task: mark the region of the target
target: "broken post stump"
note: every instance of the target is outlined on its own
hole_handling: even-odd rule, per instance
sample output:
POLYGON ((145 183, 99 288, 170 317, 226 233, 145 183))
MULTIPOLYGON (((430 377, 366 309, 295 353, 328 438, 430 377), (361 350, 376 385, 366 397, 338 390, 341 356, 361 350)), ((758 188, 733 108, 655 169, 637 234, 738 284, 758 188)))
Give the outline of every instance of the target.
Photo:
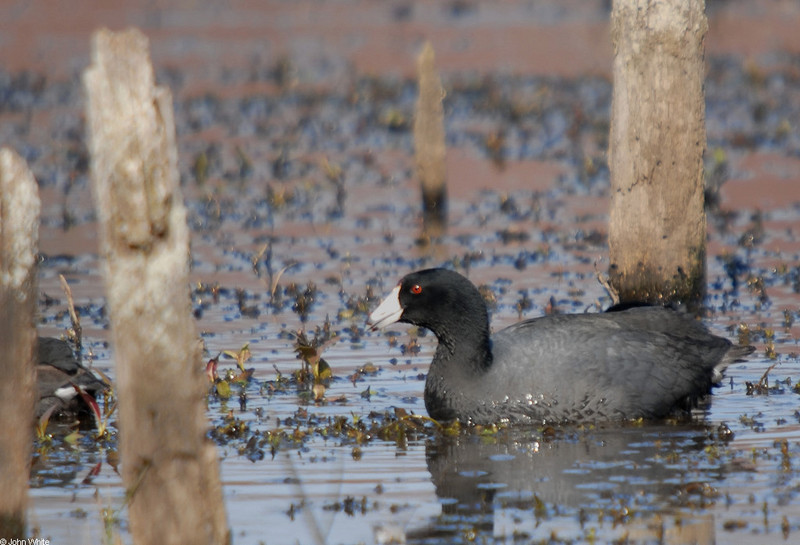
POLYGON ((421 184, 423 207, 423 237, 429 238, 440 236, 446 228, 447 219, 446 160, 446 149, 444 125, 443 104, 444 91, 435 68, 434 52, 430 43, 426 42, 417 60, 418 68, 419 96, 416 104, 413 131, 414 137, 416 172, 421 184))
POLYGON ((641 0, 614 0, 611 17, 612 38, 615 50, 613 65, 613 89, 609 159, 611 178, 611 203, 609 225, 610 280, 621 301, 645 301, 659 303, 678 301, 699 303, 705 292, 705 260, 706 218, 704 208, 704 181, 703 156, 706 144, 704 92, 704 42, 707 26, 703 0, 666 0, 660 3, 641 0))
POLYGON ((37 297, 37 264, 40 203, 37 184, 24 159, 9 149, 4 148, 0 150, 0 377, 0 504, 0 538, 26 539, 26 514, 35 395, 35 354, 36 338, 35 320, 37 297))
POLYGON ((122 475, 129 497, 130 528, 135 543, 218 544, 230 542, 223 502, 216 449, 206 437, 205 390, 199 346, 189 298, 189 234, 180 190, 171 94, 165 87, 155 87, 147 37, 134 28, 123 32, 96 31, 92 41, 92 64, 84 73, 91 158, 91 176, 100 229, 100 242, 116 365, 119 404, 122 475))

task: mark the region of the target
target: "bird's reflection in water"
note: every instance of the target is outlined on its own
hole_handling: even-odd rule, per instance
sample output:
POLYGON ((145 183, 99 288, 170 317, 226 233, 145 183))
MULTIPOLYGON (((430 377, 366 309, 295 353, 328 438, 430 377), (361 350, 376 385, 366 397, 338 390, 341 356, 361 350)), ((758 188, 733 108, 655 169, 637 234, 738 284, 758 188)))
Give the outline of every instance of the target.
POLYGON ((560 432, 548 437, 535 430, 504 430, 489 438, 471 433, 429 441, 426 449, 427 463, 443 512, 429 527, 411 532, 406 538, 411 542, 479 535, 510 539, 540 538, 557 535, 562 539, 584 538, 597 528, 612 529, 614 534, 629 535, 640 533, 641 527, 652 526, 652 519, 662 520, 677 516, 680 508, 701 506, 713 500, 713 487, 707 484, 719 478, 722 468, 704 453, 705 446, 716 441, 714 430, 698 424, 671 425, 665 424, 560 432))

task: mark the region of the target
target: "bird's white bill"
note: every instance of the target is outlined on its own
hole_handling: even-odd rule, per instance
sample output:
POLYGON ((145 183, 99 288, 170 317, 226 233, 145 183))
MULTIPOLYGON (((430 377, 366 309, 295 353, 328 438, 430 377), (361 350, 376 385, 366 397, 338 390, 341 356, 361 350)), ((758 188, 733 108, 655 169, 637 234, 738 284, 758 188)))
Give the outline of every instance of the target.
POLYGON ((380 329, 398 321, 401 317, 404 309, 400 306, 399 297, 400 286, 399 285, 394 288, 370 315, 367 322, 372 330, 380 329))
POLYGON ((55 396, 61 399, 62 401, 67 402, 74 398, 78 393, 75 387, 68 385, 69 386, 60 387, 54 391, 55 396))

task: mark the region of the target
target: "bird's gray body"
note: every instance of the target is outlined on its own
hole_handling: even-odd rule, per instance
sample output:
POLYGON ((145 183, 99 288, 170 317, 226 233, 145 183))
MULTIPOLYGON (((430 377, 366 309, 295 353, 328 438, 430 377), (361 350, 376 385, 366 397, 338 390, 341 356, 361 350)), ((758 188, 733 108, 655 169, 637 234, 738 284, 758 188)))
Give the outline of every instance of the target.
POLYGON ((502 420, 550 423, 666 417, 677 408, 686 408, 708 393, 727 365, 752 351, 751 347, 735 347, 726 339, 710 334, 702 324, 688 315, 660 307, 641 307, 613 313, 558 315, 525 320, 491 335, 492 364, 482 372, 460 361, 471 357, 469 344, 453 352, 440 345, 429 370, 426 386, 429 413, 485 424, 502 420))

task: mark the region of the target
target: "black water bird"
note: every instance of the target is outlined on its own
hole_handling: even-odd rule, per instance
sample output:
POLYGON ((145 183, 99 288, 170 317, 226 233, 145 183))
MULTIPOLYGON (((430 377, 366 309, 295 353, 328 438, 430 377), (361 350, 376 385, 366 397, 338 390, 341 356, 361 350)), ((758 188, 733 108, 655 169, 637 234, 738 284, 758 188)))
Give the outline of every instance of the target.
POLYGON ((461 274, 445 269, 428 269, 406 275, 369 317, 368 324, 375 330, 399 321, 430 329, 439 342, 426 379, 424 398, 428 415, 437 420, 457 419, 483 425, 506 421, 551 424, 574 422, 599 422, 662 418, 691 407, 720 381, 725 368, 755 350, 750 346, 735 346, 727 339, 711 334, 704 325, 688 314, 661 307, 635 306, 609 313, 552 315, 526 320, 491 334, 486 304, 477 288, 461 274))
POLYGON ((50 418, 68 419, 91 422, 91 409, 79 392, 80 390, 94 398, 107 389, 108 385, 79 363, 68 343, 60 339, 47 337, 38 337, 37 381, 38 393, 34 416, 38 419, 50 410, 50 418))

